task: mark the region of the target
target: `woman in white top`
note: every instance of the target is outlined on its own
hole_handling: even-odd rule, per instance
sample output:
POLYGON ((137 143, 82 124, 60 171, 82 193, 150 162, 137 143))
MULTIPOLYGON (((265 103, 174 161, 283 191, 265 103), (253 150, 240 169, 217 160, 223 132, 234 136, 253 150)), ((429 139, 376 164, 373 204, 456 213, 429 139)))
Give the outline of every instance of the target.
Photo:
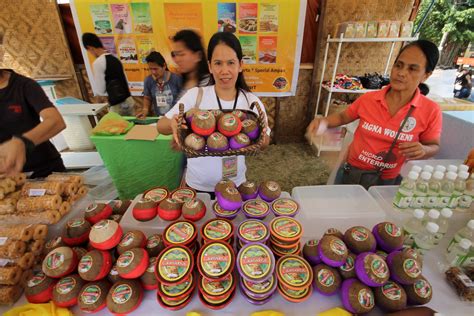
MULTIPOLYGON (((259 99, 251 92, 245 81, 242 70, 242 50, 239 40, 232 33, 222 32, 213 35, 208 46, 208 64, 211 75, 210 86, 190 89, 165 116, 158 123, 157 127, 159 132, 166 135, 173 134, 175 142, 180 146, 177 134, 177 118, 179 110, 179 104, 183 103, 185 112, 195 107, 199 89, 202 89, 202 98, 199 109, 212 109, 231 110, 235 109, 252 110, 258 114, 256 109, 249 108, 253 102, 258 102, 261 108, 265 113, 265 108, 259 99)), ((198 191, 207 192, 213 192, 216 184, 222 179, 224 174, 232 174, 228 178, 232 180, 238 185, 246 181, 245 175, 246 171, 245 156, 232 156, 230 157, 201 157, 188 159, 187 171, 185 177, 187 185, 198 191)), ((270 130, 267 126, 264 133, 264 146, 268 146, 270 130)))

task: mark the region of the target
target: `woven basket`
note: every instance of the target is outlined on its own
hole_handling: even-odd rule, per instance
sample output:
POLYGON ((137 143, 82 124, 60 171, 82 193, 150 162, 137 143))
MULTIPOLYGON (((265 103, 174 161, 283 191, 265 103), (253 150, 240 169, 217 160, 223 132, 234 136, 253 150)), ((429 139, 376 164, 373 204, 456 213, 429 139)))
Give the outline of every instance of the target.
MULTIPOLYGON (((178 135, 182 150, 187 158, 206 157, 219 157, 241 155, 250 156, 254 156, 258 153, 264 142, 264 132, 266 125, 264 112, 263 112, 259 103, 257 102, 253 102, 250 108, 256 107, 258 113, 257 120, 257 124, 260 129, 260 136, 248 146, 240 149, 229 149, 221 152, 209 151, 206 146, 203 150, 197 151, 184 145, 184 139, 193 131, 189 128, 185 129, 181 126, 186 123, 185 119, 184 106, 181 102, 179 105, 178 128, 178 135)), ((254 111, 239 109, 241 111, 255 116, 254 111)), ((223 110, 222 113, 227 113, 232 112, 232 110, 223 110)))

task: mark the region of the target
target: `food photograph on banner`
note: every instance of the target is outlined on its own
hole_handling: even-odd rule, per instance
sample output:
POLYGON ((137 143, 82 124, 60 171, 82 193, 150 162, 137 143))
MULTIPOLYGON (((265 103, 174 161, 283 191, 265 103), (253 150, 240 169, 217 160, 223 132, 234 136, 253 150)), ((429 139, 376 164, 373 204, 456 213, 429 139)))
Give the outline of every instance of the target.
MULTIPOLYGON (((88 32, 97 34, 107 51, 118 58, 123 65, 132 95, 141 96, 143 91, 143 80, 149 74, 145 58, 152 50, 162 54, 171 72, 177 72, 177 66, 173 61, 171 55, 171 39, 179 30, 192 29, 202 36, 204 47, 214 32, 230 32, 237 36, 241 43, 243 54, 243 67, 248 85, 253 93, 259 96, 269 96, 274 97, 295 95, 299 70, 306 0, 271 0, 264 3, 238 0, 227 2, 212 0, 201 1, 193 0, 185 2, 176 0, 122 1, 72 0, 71 7, 78 35, 88 32)), ((94 87, 92 72, 94 57, 82 47, 87 71, 94 87)))

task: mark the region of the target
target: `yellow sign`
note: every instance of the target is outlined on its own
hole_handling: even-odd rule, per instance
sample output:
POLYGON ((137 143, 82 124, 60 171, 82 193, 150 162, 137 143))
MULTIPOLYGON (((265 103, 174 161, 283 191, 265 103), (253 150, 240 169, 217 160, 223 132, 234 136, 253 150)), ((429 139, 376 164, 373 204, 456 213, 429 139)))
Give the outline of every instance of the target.
MULTIPOLYGON (((295 95, 298 75, 306 4, 306 0, 266 0, 262 1, 238 0, 231 1, 203 0, 75 0, 70 3, 79 37, 87 31, 98 35, 107 50, 121 60, 133 95, 141 95, 143 88, 143 81, 149 73, 145 58, 153 50, 158 51, 164 56, 171 68, 173 64, 171 57, 171 37, 180 29, 193 29, 202 35, 205 49, 211 36, 218 31, 231 32, 239 38, 242 46, 245 78, 252 91, 260 96, 286 96, 295 95)), ((83 49, 87 72, 94 88, 92 69, 93 57, 83 49)))

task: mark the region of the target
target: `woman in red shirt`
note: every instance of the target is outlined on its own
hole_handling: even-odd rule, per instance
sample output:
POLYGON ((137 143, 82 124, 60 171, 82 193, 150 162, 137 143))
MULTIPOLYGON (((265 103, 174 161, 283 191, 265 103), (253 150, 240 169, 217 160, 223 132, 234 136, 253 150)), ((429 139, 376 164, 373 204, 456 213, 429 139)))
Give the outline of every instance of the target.
POLYGON ((432 157, 439 151, 440 138, 442 123, 442 115, 439 105, 424 96, 420 92, 419 86, 432 74, 439 58, 439 51, 434 43, 424 40, 417 40, 402 48, 391 70, 390 84, 379 91, 367 93, 359 98, 345 111, 331 115, 325 118, 315 118, 306 129, 309 136, 324 133, 326 129, 343 125, 359 119, 359 125, 354 135, 354 139, 350 146, 346 163, 340 168, 336 182, 347 184, 361 184, 367 188, 372 185, 384 185, 397 184, 401 179, 399 172, 405 160, 426 159, 432 157), (372 171, 378 172, 379 177, 372 171))

